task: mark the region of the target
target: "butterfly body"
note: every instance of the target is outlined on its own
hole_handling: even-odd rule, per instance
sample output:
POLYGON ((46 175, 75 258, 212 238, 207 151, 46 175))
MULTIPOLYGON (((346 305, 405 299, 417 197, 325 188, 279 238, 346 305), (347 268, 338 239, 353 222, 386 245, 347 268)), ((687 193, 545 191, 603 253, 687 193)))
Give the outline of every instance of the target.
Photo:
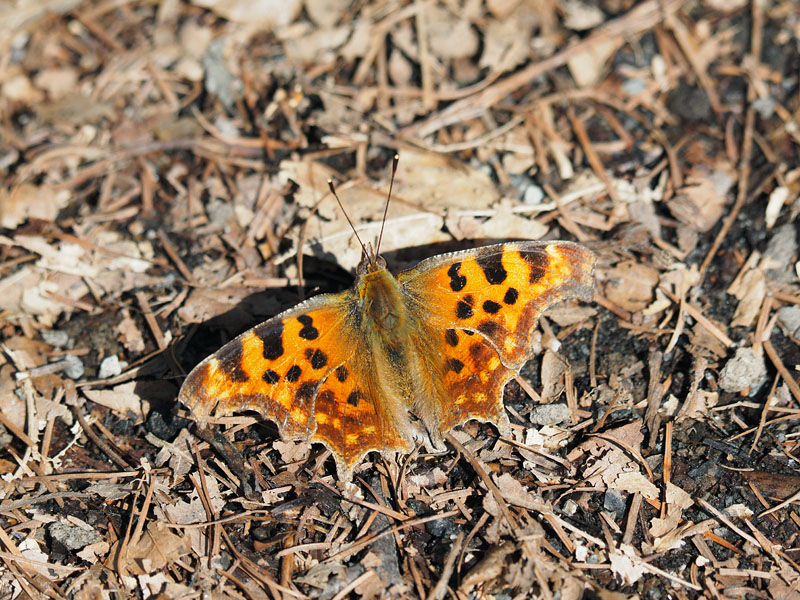
POLYGON ((283 437, 324 443, 334 454, 340 476, 348 479, 354 466, 370 451, 407 452, 420 440, 430 447, 441 447, 442 433, 473 418, 493 423, 506 433, 509 425, 501 399, 504 386, 533 354, 533 330, 543 309, 570 296, 590 298, 594 254, 571 242, 515 242, 435 256, 394 277, 379 256, 366 257, 359 266, 355 287, 342 293, 319 295, 249 330, 200 363, 186 379, 178 397, 202 424, 212 412, 219 416, 240 410, 252 410, 277 423, 283 437))

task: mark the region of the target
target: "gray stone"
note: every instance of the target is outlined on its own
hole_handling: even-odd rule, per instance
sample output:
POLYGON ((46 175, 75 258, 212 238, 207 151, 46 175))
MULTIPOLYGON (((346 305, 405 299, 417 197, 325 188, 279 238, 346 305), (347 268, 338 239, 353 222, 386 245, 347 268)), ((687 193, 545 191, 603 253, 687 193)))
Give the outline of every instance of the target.
POLYGON ((542 203, 545 198, 545 194, 541 187, 535 184, 530 184, 525 189, 522 202, 527 205, 538 205, 542 203))
POLYGON ((766 380, 767 372, 763 356, 758 355, 749 347, 738 348, 735 354, 726 364, 720 373, 719 384, 722 389, 727 392, 740 392, 749 388, 752 394, 766 380))
POLYGON ((4 448, 7 446, 13 441, 13 437, 9 434, 5 426, 0 423, 0 449, 4 448))
POLYGON ((242 83, 228 68, 224 55, 225 38, 218 38, 209 44, 202 60, 205 73, 204 86, 211 96, 216 96, 229 110, 234 107, 236 99, 241 95, 242 83))
POLYGON ((80 379, 84 373, 84 365, 80 358, 70 354, 65 355, 63 360, 66 364, 63 371, 66 376, 74 380, 80 379))
POLYGON ((610 487, 604 494, 604 498, 603 509, 612 513, 619 519, 623 518, 626 510, 626 499, 621 491, 610 487))
POLYGON ((99 380, 117 376, 122 373, 122 365, 117 355, 112 355, 103 359, 100 365, 98 375, 99 380))
POLYGON ((59 348, 65 347, 69 342, 69 336, 66 332, 59 330, 43 330, 41 333, 42 338, 46 343, 59 348))
POLYGON ((78 550, 84 547, 102 540, 102 536, 96 531, 92 529, 86 529, 79 526, 71 525, 58 521, 50 524, 48 530, 52 538, 71 550, 78 550))
POLYGON ((777 321, 787 334, 796 338, 800 337, 800 306, 784 306, 777 311, 777 321))
POLYGON ((797 277, 792 266, 798 251, 798 244, 796 226, 792 223, 788 223, 775 229, 767 244, 764 255, 773 259, 779 266, 773 269, 769 270, 766 274, 768 278, 774 281, 784 282, 788 283, 796 281, 797 277))
POLYGON ((540 405, 533 408, 531 412, 530 419, 534 425, 556 425, 567 421, 570 417, 570 412, 568 407, 562 403, 552 404, 540 405))

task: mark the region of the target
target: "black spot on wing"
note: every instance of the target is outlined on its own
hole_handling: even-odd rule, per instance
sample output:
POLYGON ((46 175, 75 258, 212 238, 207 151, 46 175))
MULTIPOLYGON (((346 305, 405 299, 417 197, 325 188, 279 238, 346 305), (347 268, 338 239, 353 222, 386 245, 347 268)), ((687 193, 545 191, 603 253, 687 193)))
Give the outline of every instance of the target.
POLYGON ((454 329, 450 328, 445 331, 445 340, 447 344, 453 347, 457 346, 459 339, 457 333, 454 329))
POLYGON ((283 329, 283 322, 278 322, 264 328, 255 328, 254 333, 262 340, 263 346, 263 355, 266 360, 275 360, 284 354, 284 349, 282 341, 283 329))
POLYGON ((280 377, 275 371, 271 369, 267 369, 262 375, 262 379, 268 384, 273 385, 279 381, 280 377))
POLYGON ((447 273, 450 278, 450 288, 454 291, 460 291, 466 286, 467 278, 459 273, 462 262, 456 262, 451 265, 447 273))
POLYGON ((286 373, 286 379, 293 383, 299 380, 302 373, 302 369, 297 365, 293 365, 286 373))
POLYGON ((338 381, 342 383, 346 381, 348 377, 349 373, 347 368, 345 365, 341 365, 335 369, 335 375, 338 381))
POLYGON ((519 292, 513 287, 509 287, 504 296, 503 300, 505 304, 511 305, 515 304, 519 296, 519 292))
POLYGON ((530 265, 531 271, 529 279, 529 283, 533 284, 540 280, 546 273, 550 263, 550 258, 544 249, 537 249, 536 251, 521 251, 519 256, 530 265))
POLYGON ((232 382, 246 382, 249 378, 247 374, 242 368, 243 348, 241 341, 237 339, 230 342, 220 351, 218 358, 221 368, 232 382))
POLYGON ((304 401, 311 400, 314 396, 316 392, 319 381, 307 381, 300 385, 297 390, 295 394, 295 399, 300 401, 304 401))
POLYGON ((495 314, 501 309, 501 305, 491 300, 487 300, 483 303, 482 307, 485 312, 491 314, 495 314))
POLYGON ((487 320, 478 325, 477 330, 486 336, 491 338, 495 336, 503 330, 502 326, 493 321, 487 320))
POLYGON ((469 351, 473 360, 477 365, 481 365, 488 361, 496 353, 486 342, 476 342, 470 346, 469 351))
POLYGON ((310 357, 310 361, 313 369, 317 370, 322 368, 327 365, 328 360, 327 356, 324 352, 319 349, 315 349, 310 357))
POLYGON ((298 334, 301 338, 308 340, 315 340, 319 335, 318 329, 313 326, 313 318, 307 315, 301 315, 296 318, 303 326, 303 327, 298 334))
POLYGON ((347 403, 355 407, 357 407, 359 403, 364 397, 361 391, 356 389, 349 394, 347 399, 347 403))
POLYGON ((467 319, 473 316, 473 312, 472 305, 474 304, 474 300, 472 296, 468 294, 462 299, 458 301, 456 309, 456 315, 458 319, 467 319))
POLYGON ((476 258, 476 261, 483 271, 488 283, 493 284, 499 284, 505 281, 507 277, 507 272, 502 263, 502 253, 497 253, 476 258))
POLYGON ((315 403, 315 412, 321 412, 331 413, 335 402, 335 396, 331 390, 325 389, 326 390, 321 390, 317 396, 315 403))
POLYGON ((456 373, 460 373, 465 366, 463 362, 456 358, 450 358, 447 362, 448 369, 456 373))

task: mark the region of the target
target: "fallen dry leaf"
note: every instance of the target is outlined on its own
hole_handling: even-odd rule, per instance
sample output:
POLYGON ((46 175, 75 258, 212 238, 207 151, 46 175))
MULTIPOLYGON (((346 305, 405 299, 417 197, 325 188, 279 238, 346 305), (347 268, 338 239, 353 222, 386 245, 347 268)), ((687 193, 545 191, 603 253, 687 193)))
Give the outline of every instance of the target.
POLYGON ((653 299, 653 290, 659 279, 659 272, 652 267, 633 261, 626 261, 618 264, 604 273, 607 283, 604 289, 608 299, 625 310, 633 312, 643 310, 653 299))
POLYGON ((166 523, 158 521, 151 521, 140 538, 127 545, 117 564, 115 555, 119 551, 118 542, 112 548, 108 558, 106 566, 114 570, 118 565, 123 572, 138 575, 157 572, 177 560, 190 551, 189 539, 184 536, 177 535, 170 530, 166 523))
POLYGON ((298 17, 303 5, 302 0, 192 0, 193 4, 210 10, 231 21, 254 27, 278 27, 290 24, 298 17))

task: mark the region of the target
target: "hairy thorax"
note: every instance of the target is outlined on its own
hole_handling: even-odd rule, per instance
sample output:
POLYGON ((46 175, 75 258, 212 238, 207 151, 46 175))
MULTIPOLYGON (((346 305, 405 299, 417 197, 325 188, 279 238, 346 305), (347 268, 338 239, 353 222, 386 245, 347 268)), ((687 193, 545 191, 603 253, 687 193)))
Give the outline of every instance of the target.
POLYGON ((400 287, 396 279, 385 269, 379 269, 365 274, 358 287, 358 291, 364 310, 365 319, 364 326, 385 345, 390 347, 402 343, 408 332, 408 316, 400 287))

